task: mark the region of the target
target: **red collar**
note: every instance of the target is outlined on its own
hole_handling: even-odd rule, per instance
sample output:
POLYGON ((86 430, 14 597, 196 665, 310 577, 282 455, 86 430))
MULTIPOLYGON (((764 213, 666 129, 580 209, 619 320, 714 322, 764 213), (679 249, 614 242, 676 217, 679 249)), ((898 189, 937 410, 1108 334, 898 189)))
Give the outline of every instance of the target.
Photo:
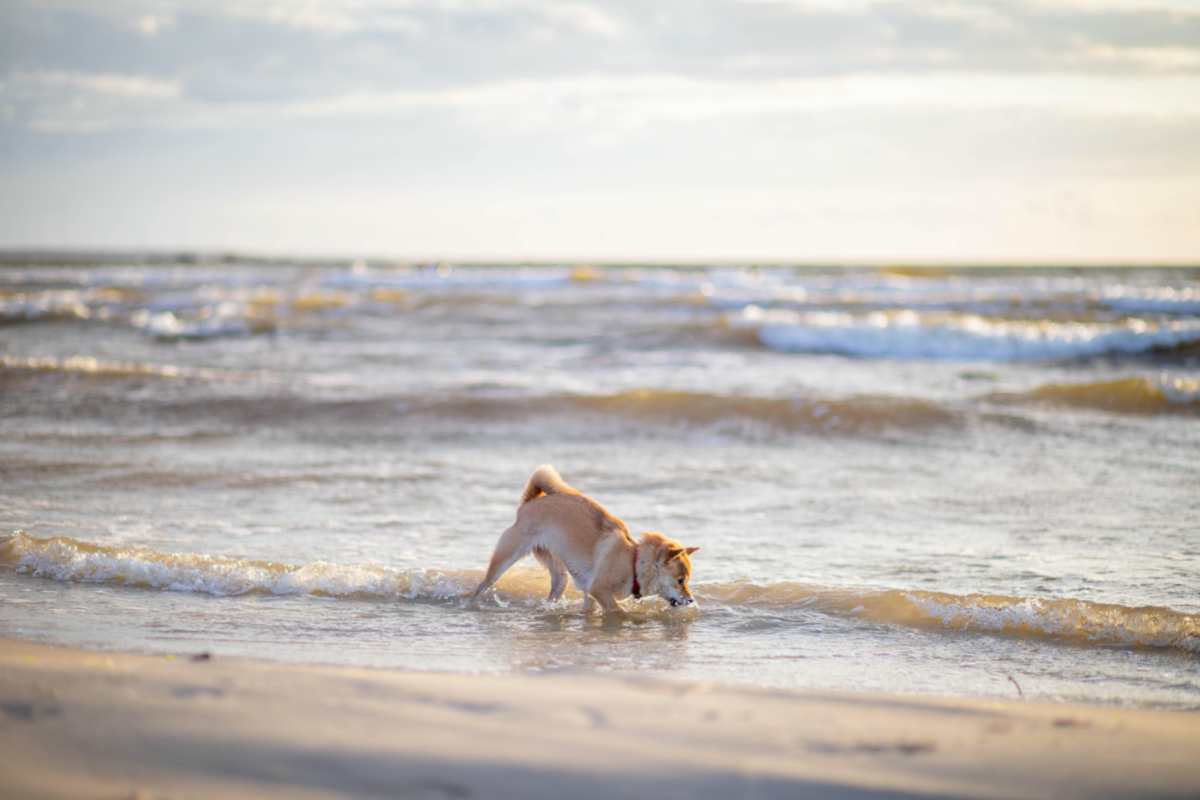
POLYGON ((632 596, 636 599, 641 599, 641 593, 637 573, 637 567, 638 547, 636 544, 635 546, 632 559, 632 596))

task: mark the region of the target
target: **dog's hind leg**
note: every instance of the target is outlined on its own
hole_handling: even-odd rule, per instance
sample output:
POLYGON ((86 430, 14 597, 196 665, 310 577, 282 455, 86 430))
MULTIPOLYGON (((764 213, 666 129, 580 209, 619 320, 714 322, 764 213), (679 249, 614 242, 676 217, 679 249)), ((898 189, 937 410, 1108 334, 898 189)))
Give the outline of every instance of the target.
POLYGON ((524 531, 514 524, 502 534, 493 552, 485 577, 471 595, 472 600, 476 599, 489 588, 511 567, 530 552, 532 544, 524 531))
POLYGON ((567 584, 567 572, 564 562, 543 547, 535 547, 533 551, 534 555, 550 574, 551 584, 547 598, 548 602, 554 602, 561 598, 567 584))

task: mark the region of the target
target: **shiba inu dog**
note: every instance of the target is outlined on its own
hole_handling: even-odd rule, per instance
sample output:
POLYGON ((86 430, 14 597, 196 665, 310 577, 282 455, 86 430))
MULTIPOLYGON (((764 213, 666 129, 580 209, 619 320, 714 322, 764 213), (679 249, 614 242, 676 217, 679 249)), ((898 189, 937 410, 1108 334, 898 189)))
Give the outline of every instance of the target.
POLYGON ((550 574, 551 583, 548 600, 558 600, 565 589, 568 574, 584 595, 584 614, 592 612, 593 600, 607 613, 619 609, 618 600, 625 597, 662 596, 673 606, 690 605, 695 602, 688 585, 691 572, 690 556, 700 548, 686 547, 658 532, 646 532, 635 542, 625 523, 594 500, 568 485, 551 465, 538 466, 527 482, 514 523, 499 538, 485 576, 470 598, 474 601, 518 561, 531 552, 550 574))

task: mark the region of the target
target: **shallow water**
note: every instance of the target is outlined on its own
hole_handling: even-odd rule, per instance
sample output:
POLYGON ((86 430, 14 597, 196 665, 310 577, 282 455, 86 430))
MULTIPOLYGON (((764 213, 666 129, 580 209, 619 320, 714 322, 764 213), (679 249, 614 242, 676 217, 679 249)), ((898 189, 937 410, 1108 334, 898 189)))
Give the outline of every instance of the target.
POLYGON ((282 659, 458 671, 649 669, 685 677, 797 687, 1042 697, 1138 705, 1200 708, 1200 272, 1181 270, 880 270, 327 267, 237 264, 214 266, 7 267, 0 279, 0 634, 98 647, 158 651, 202 650, 282 659), (693 584, 701 608, 678 611, 644 600, 622 621, 581 618, 578 594, 546 605, 547 580, 531 561, 511 573, 478 610, 463 605, 534 466, 547 461, 638 530, 659 529, 699 547, 693 584))

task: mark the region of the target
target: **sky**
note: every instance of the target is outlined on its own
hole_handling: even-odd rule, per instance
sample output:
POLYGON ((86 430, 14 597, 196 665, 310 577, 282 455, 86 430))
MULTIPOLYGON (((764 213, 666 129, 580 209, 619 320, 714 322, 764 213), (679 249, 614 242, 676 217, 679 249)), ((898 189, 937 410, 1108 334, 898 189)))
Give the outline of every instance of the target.
POLYGON ((1200 263, 1200 0, 643 0, 604 2, 537 0, 3 0, 0 4, 0 248, 72 248, 236 251, 267 255, 508 260, 1065 263, 1200 263))

